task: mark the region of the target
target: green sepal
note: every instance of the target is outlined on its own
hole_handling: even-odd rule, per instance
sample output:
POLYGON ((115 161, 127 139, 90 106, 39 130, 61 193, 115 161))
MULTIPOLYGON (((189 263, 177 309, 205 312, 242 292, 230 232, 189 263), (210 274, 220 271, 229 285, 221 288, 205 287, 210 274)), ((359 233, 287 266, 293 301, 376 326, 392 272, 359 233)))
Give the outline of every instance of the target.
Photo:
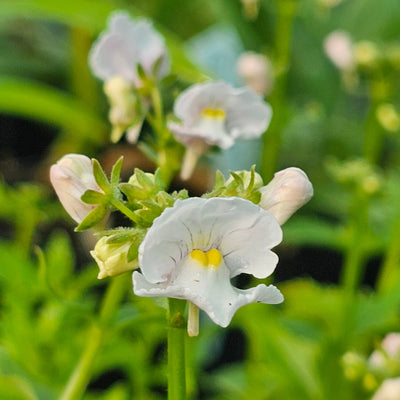
POLYGON ((106 215, 108 210, 106 206, 102 204, 101 204, 92 210, 82 221, 74 230, 78 232, 86 230, 94 226, 102 220, 106 215))
POLYGON ((92 190, 88 189, 81 197, 81 200, 86 203, 89 204, 104 204, 105 202, 105 195, 102 193, 92 190))
POLYGON ((108 194, 111 190, 111 186, 106 175, 104 171, 97 160, 96 159, 92 159, 93 173, 96 181, 99 186, 104 192, 108 194))
POLYGON ((134 242, 129 248, 128 252, 127 253, 127 262, 130 262, 134 260, 138 257, 138 251, 140 243, 134 242))
POLYGON ((220 189, 224 187, 225 183, 225 178, 221 171, 217 170, 215 174, 215 179, 214 190, 220 189))
POLYGON ((118 185, 119 184, 120 176, 123 160, 123 156, 121 156, 113 166, 112 168, 111 175, 111 185, 114 187, 118 185))
POLYGON ((132 184, 126 183, 120 183, 119 186, 120 190, 125 194, 129 203, 129 205, 135 205, 138 200, 143 200, 147 197, 147 193, 142 189, 132 184))
POLYGON ((134 173, 138 182, 143 188, 147 190, 148 190, 155 186, 154 185, 153 181, 147 176, 145 172, 144 172, 138 168, 135 168, 134 173))

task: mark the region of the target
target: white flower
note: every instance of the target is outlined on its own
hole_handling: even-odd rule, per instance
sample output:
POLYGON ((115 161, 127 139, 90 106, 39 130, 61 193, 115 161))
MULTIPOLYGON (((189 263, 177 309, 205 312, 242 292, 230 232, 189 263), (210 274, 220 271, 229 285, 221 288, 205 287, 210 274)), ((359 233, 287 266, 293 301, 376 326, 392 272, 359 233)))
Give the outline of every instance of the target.
POLYGON ((399 400, 400 398, 400 378, 391 378, 393 379, 388 379, 384 380, 380 387, 373 397, 372 400, 399 400))
POLYGON ((154 29, 151 22, 143 18, 132 20, 128 14, 124 12, 119 11, 112 14, 108 21, 108 30, 102 33, 98 39, 94 44, 89 55, 89 64, 94 74, 99 78, 105 81, 116 76, 119 76, 139 87, 143 84, 137 74, 137 66, 139 63, 147 75, 153 76, 155 63, 159 63, 155 78, 160 79, 168 73, 170 65, 169 58, 162 36, 157 33, 154 29))
POLYGON ((284 170, 277 172, 269 184, 259 189, 262 195, 259 206, 272 213, 281 225, 295 212, 306 203, 310 200, 313 195, 313 187, 306 174, 300 168, 291 167, 284 170))
POLYGON ((197 160, 209 147, 215 145, 223 149, 232 147, 236 139, 251 139, 260 137, 268 127, 272 114, 270 106, 263 101, 261 97, 248 88, 236 89, 224 82, 208 82, 193 85, 179 95, 174 105, 174 114, 181 119, 181 123, 170 122, 168 126, 177 140, 185 145, 189 154, 182 170, 182 178, 187 179, 191 174, 197 160))
POLYGON ((130 242, 120 243, 107 243, 110 237, 104 236, 97 242, 95 249, 90 252, 90 253, 98 265, 100 270, 98 275, 98 279, 102 279, 109 276, 115 276, 127 271, 128 271, 138 268, 138 262, 136 258, 128 263, 128 252, 131 244, 130 242))
POLYGON ((239 58, 237 62, 237 68, 238 74, 245 84, 259 94, 264 95, 270 93, 273 83, 273 77, 271 64, 268 58, 264 55, 253 52, 244 52, 239 58))
POLYGON ((86 156, 78 154, 68 154, 63 157, 55 164, 50 167, 50 180, 57 194, 61 203, 70 216, 79 224, 96 206, 84 203, 80 198, 88 189, 103 193, 95 181, 91 160, 86 156))
POLYGON ((334 31, 327 36, 324 41, 324 49, 326 54, 335 65, 341 70, 350 70, 354 68, 355 64, 355 58, 352 40, 346 32, 342 31, 334 31))
POLYGON ((382 341, 381 345, 379 349, 373 351, 368 361, 371 366, 378 369, 385 368, 392 361, 398 359, 400 362, 400 333, 393 332, 386 335, 382 341))
POLYGON ((255 302, 274 304, 283 302, 283 296, 275 286, 261 284, 251 289, 241 290, 232 286, 231 279, 243 272, 262 279, 273 273, 279 257, 269 249, 280 243, 282 236, 281 228, 275 218, 269 213, 247 200, 233 197, 230 198, 193 198, 176 201, 173 207, 167 209, 154 221, 139 248, 139 263, 141 273, 135 271, 133 275, 134 291, 136 295, 148 297, 169 297, 188 300, 207 313, 214 322, 224 328, 228 325, 237 309, 244 305, 255 302))

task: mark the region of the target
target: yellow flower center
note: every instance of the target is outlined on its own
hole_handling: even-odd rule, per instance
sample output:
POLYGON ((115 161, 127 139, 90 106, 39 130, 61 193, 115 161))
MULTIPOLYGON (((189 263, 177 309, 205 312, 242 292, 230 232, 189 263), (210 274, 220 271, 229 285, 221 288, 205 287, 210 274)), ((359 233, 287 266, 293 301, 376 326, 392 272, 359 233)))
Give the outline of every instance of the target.
POLYGON ((190 254, 190 257, 199 264, 204 267, 208 267, 217 268, 219 267, 222 261, 222 256, 220 252, 216 249, 214 248, 206 252, 197 249, 192 251, 190 254))
POLYGON ((223 121, 226 117, 226 114, 224 110, 220 108, 205 108, 201 111, 201 115, 207 118, 216 119, 223 119, 223 121))

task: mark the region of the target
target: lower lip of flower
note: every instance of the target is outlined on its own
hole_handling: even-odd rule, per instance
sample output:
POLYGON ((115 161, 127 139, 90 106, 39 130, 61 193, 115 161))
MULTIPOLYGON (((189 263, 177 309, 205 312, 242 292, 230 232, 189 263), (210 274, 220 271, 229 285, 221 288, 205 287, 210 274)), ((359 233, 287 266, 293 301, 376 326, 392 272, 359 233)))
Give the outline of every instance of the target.
POLYGON ((206 252, 203 251, 198 249, 193 250, 190 254, 189 254, 192 260, 193 260, 200 265, 204 267, 211 268, 217 268, 221 265, 222 261, 222 256, 218 249, 213 248, 206 252))

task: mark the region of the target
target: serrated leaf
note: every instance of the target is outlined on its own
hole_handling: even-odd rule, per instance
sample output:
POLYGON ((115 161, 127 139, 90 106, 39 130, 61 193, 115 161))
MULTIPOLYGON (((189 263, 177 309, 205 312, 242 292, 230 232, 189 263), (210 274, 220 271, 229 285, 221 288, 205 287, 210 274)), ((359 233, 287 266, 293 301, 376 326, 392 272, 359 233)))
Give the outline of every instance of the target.
POLYGON ((111 175, 111 184, 112 186, 116 186, 119 184, 120 176, 123 160, 123 156, 121 156, 113 166, 112 168, 111 175))
POLYGON ((84 202, 88 204, 100 204, 104 203, 105 197, 105 195, 99 192, 92 190, 88 189, 81 197, 81 200, 84 202))
POLYGON ((84 219, 74 230, 78 232, 86 230, 94 226, 98 223, 106 216, 107 212, 107 207, 103 205, 99 205, 84 218, 84 219))
POLYGON ((106 193, 110 193, 110 184, 106 175, 104 171, 99 163, 96 159, 92 159, 93 173, 96 181, 100 188, 106 193))

